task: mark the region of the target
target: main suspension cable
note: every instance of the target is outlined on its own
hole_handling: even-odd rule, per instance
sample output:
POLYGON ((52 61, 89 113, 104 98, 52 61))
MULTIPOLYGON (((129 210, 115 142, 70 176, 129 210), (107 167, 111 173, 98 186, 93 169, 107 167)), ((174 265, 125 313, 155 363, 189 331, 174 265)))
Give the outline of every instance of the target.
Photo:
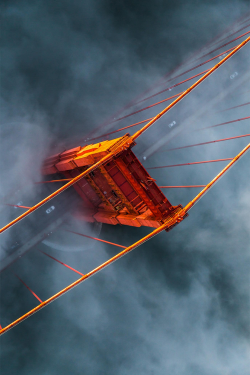
MULTIPOLYGON (((165 114, 193 90, 203 81, 215 71, 250 41, 250 37, 248 37, 230 53, 225 57, 218 63, 213 67, 203 76, 190 87, 174 100, 173 102, 157 115, 143 127, 128 139, 128 145, 135 141, 136 139, 165 114)), ((0 234, 6 230, 40 207, 53 198, 80 180, 80 179, 88 174, 111 159, 114 155, 115 151, 106 155, 100 160, 94 164, 67 183, 50 195, 29 209, 21 215, 0 229, 0 234)))
POLYGON ((131 139, 135 140, 136 139, 143 133, 152 125, 157 121, 172 108, 180 101, 186 96, 215 71, 223 64, 242 48, 244 46, 250 41, 250 37, 247 38, 231 52, 226 56, 218 63, 213 67, 203 76, 190 87, 182 94, 176 98, 173 102, 157 115, 143 127, 139 130, 132 136, 131 135, 131 139))
MULTIPOLYGON (((130 128, 133 127, 137 126, 141 124, 149 121, 153 119, 155 117, 152 117, 141 121, 127 126, 113 131, 108 133, 103 134, 97 137, 89 139, 89 141, 91 141, 105 137, 130 128)), ((218 126, 233 122, 241 121, 249 118, 250 117, 246 117, 244 118, 233 120, 230 122, 221 123, 213 126, 218 126)), ((233 109, 250 104, 250 102, 248 103, 244 103, 244 104, 233 107, 228 108, 224 110, 216 112, 214 113, 219 113, 224 111, 233 109)), ((208 128, 204 128, 200 129, 196 129, 193 131, 198 130, 206 129, 208 128)), ((65 181, 65 179, 63 180, 54 180, 57 181, 65 181)), ((43 183, 42 181, 41 183, 43 183)))
MULTIPOLYGON (((172 99, 182 94, 184 92, 180 92, 180 93, 153 104, 149 106, 147 106, 141 109, 130 113, 126 115, 115 119, 110 122, 109 124, 115 123, 119 121, 129 117, 135 114, 139 113, 152 107, 160 104, 164 102, 172 99)), ((241 45, 236 45, 238 46, 233 47, 230 49, 221 53, 218 55, 198 65, 174 77, 173 79, 177 78, 199 67, 215 59, 220 56, 224 55, 226 53, 233 51, 238 47, 241 45)), ((210 69, 206 71, 207 73, 212 69, 210 69)), ((223 60, 219 61, 222 62, 223 60)), ((167 80, 165 83, 168 82, 167 80)))
POLYGON ((88 273, 83 276, 60 291, 25 314, 8 325, 1 330, 0 331, 0 335, 1 335, 17 325, 43 308, 69 291, 106 267, 122 257, 144 243, 158 234, 167 228, 178 223, 183 217, 212 187, 244 154, 250 149, 250 142, 211 182, 200 192, 196 195, 194 199, 189 202, 183 209, 172 217, 168 218, 163 224, 141 239, 128 247, 113 257, 109 259, 88 273))

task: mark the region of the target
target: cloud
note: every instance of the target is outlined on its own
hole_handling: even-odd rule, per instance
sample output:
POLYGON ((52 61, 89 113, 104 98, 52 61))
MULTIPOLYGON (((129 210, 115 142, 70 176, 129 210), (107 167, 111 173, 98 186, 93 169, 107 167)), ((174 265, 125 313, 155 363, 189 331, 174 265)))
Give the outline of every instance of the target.
MULTIPOLYGON (((1 365, 5 373, 71 374, 88 373, 127 374, 220 375, 248 375, 249 339, 249 219, 249 180, 248 153, 190 212, 190 216, 170 233, 164 233, 97 275, 3 336, 1 365)), ((2 70, 1 176, 6 176, 1 184, 1 195, 5 195, 12 186, 33 181, 37 178, 40 164, 47 153, 71 142, 74 137, 80 138, 178 64, 185 61, 190 54, 246 12, 247 2, 239 1, 172 3, 156 2, 131 3, 62 1, 58 3, 31 1, 12 2, 2 6, 4 32, 2 70)), ((239 80, 249 64, 248 47, 221 69, 221 79, 216 74, 146 133, 134 150, 149 146, 156 131, 158 136, 177 116, 179 120, 211 100, 226 81, 229 86, 231 74, 239 70, 239 80)), ((75 280, 76 275, 34 250, 12 267, 43 300, 75 280)), ((247 144, 247 138, 213 145, 159 154, 148 160, 148 165, 170 164, 234 156, 247 144)), ((11 274, 3 273, 1 297, 3 301, 0 322, 3 326, 34 306, 35 299, 11 274)), ((212 165, 190 166, 164 170, 152 173, 159 184, 207 183, 221 168, 221 162, 212 165)), ((95 267, 116 253, 115 248, 98 244, 88 252, 61 252, 53 249, 54 256, 84 273, 95 267)), ((195 133, 186 133, 172 141, 165 148, 248 133, 248 121, 195 133)), ((101 238, 126 245, 143 236, 148 229, 103 227, 101 238)), ((248 106, 240 111, 204 114, 200 122, 203 127, 249 115, 248 106)), ((243 84, 242 95, 236 90, 218 105, 218 110, 249 101, 243 84)), ((187 203, 196 192, 181 190, 165 192, 172 204, 187 203)), ((149 118, 155 111, 144 112, 149 118)), ((53 251, 42 245, 43 250, 53 251)))

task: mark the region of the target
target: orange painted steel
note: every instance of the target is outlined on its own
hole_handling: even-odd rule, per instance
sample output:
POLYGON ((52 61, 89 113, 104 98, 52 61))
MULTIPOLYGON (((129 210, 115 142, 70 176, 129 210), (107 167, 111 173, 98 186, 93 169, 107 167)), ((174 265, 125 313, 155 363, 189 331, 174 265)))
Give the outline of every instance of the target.
POLYGON ((200 200, 203 195, 205 195, 210 188, 231 168, 244 154, 250 150, 250 143, 229 163, 229 164, 203 189, 195 198, 186 205, 184 209, 187 211, 188 211, 200 200))
POLYGON ((152 120, 153 118, 154 117, 147 119, 146 119, 136 123, 127 126, 111 132, 103 134, 97 137, 91 138, 88 140, 91 141, 98 139, 102 137, 108 136, 115 133, 125 130, 132 127, 137 126, 148 121, 152 120))
POLYGON ((79 275, 84 276, 84 274, 80 272, 66 264, 60 261, 52 256, 41 250, 37 250, 42 253, 48 257, 49 257, 54 260, 66 267, 78 274, 81 274, 79 275))
MULTIPOLYGON (((250 26, 250 24, 246 25, 230 34, 230 35, 227 36, 222 39, 221 38, 218 42, 217 40, 217 43, 220 43, 225 40, 236 34, 246 28, 250 26)), ((245 21, 246 22, 249 20, 245 21)), ((216 44, 215 42, 214 44, 216 44)))
POLYGON ((40 184, 47 183, 58 182, 69 181, 73 180, 70 178, 68 179, 60 179, 56 180, 44 181, 35 182, 35 184, 40 184))
POLYGON ((179 214, 177 214, 175 218, 171 218, 168 222, 157 228, 149 234, 125 249, 116 255, 100 265, 74 282, 37 306, 7 326, 0 330, 0 335, 4 333, 23 321, 24 320, 43 308, 58 298, 84 281, 100 271, 105 268, 109 265, 133 250, 148 240, 164 230, 171 224, 172 225, 176 224, 179 219, 179 214))
POLYGON ((0 335, 1 335, 17 325, 49 304, 69 291, 84 281, 116 261, 125 255, 166 229, 174 226, 181 221, 182 221, 186 214, 217 181, 250 149, 250 142, 219 174, 218 174, 192 201, 190 201, 187 205, 174 215, 172 217, 168 217, 166 221, 159 227, 152 231, 152 232, 133 244, 128 247, 116 255, 100 265, 63 289, 51 297, 16 320, 7 326, 0 330, 0 335))
MULTIPOLYGON (((218 57, 223 55, 235 49, 238 46, 236 46, 229 49, 198 65, 168 80, 167 82, 179 77, 197 68, 215 59, 218 57)), ((169 87, 168 88, 158 92, 155 94, 141 100, 134 103, 135 105, 140 103, 157 95, 175 87, 196 77, 200 75, 209 71, 209 69, 208 69, 181 82, 169 87)), ((115 133, 138 125, 144 122, 149 121, 153 118, 149 118, 151 119, 144 120, 128 126, 119 129, 108 133, 103 134, 99 136, 92 138, 89 139, 90 141, 98 139, 102 137, 108 136, 115 133)), ((147 109, 160 104, 164 101, 160 101, 160 102, 155 103, 151 106, 148 106, 140 110, 131 113, 125 116, 119 118, 107 123, 106 125, 111 124, 131 116, 147 109)), ((164 100, 166 101, 170 100, 174 98, 174 96, 173 96, 166 99, 164 100)), ((180 93, 175 96, 177 96, 183 93, 180 93)))
MULTIPOLYGON (((126 139, 126 143, 121 145, 111 153, 107 155, 106 155, 100 160, 91 166, 86 170, 77 176, 73 178, 67 183, 63 186, 47 197, 29 209, 24 213, 6 225, 0 229, 0 233, 4 232, 6 230, 27 216, 53 198, 58 195, 77 182, 83 177, 85 176, 100 166, 111 159, 116 154, 120 152, 122 147, 124 149, 128 148, 129 142, 130 144, 130 139, 126 139)), ((133 140, 131 140, 132 144, 133 140)))
POLYGON ((31 289, 18 275, 14 274, 22 283, 34 296, 41 304, 43 302, 31 289))
MULTIPOLYGON (((171 96, 170 97, 153 104, 150 105, 146 107, 142 108, 137 111, 132 112, 124 116, 118 118, 114 120, 109 122, 108 124, 112 124, 121 120, 123 120, 128 117, 132 116, 136 114, 144 111, 150 108, 154 107, 167 101, 175 98, 180 95, 186 91, 183 91, 178 94, 171 96)), ((180 77, 185 74, 192 71, 193 70, 198 68, 203 65, 204 65, 220 56, 224 55, 224 54, 234 50, 239 46, 235 46, 226 51, 223 52, 216 56, 215 56, 208 60, 188 70, 187 70, 184 72, 173 78, 171 78, 171 81, 176 78, 180 77)), ((211 69, 207 70, 210 71, 210 70, 211 69)))
POLYGON ((128 114, 113 121, 114 122, 116 122, 127 118, 135 114, 137 114, 151 108, 155 106, 157 106, 165 102, 175 98, 179 96, 185 92, 184 90, 183 92, 181 92, 172 96, 155 103, 151 105, 147 106, 143 108, 128 114))
POLYGON ((159 188, 193 188, 204 187, 207 185, 190 185, 186 186, 159 186, 159 188))
POLYGON ((120 152, 122 148, 124 149, 128 148, 134 141, 136 139, 152 125, 158 120, 179 102, 215 71, 223 64, 235 54, 250 41, 250 37, 248 37, 231 52, 218 63, 213 67, 203 76, 174 100, 173 102, 157 115, 143 127, 132 136, 124 142, 124 144, 120 145, 111 153, 105 156, 100 160, 96 163, 91 166, 86 170, 74 178, 63 186, 47 197, 29 209, 24 213, 0 229, 0 234, 40 207, 53 198, 71 186, 98 167, 102 165, 114 157, 114 155, 120 152))
POLYGON ((4 205, 10 206, 13 207, 21 208, 30 209, 31 207, 19 205, 7 204, 6 202, 4 205))
POLYGON ((250 37, 248 37, 230 53, 226 56, 218 63, 213 67, 190 87, 186 90, 176 99, 168 106, 156 116, 155 116, 153 120, 152 120, 138 131, 131 137, 134 141, 136 139, 152 125, 158 120, 172 108, 186 96, 202 82, 208 77, 235 54, 250 41, 250 37))
POLYGON ((205 163, 209 163, 225 161, 233 160, 233 158, 223 158, 225 159, 220 159, 204 161, 196 162, 186 163, 171 165, 161 166, 146 168, 149 169, 158 169, 172 167, 184 166, 191 165, 201 164, 205 163))
POLYGON ((206 54, 201 57, 199 58, 201 58, 205 57, 221 48, 222 48, 243 37, 249 34, 250 32, 250 31, 249 31, 245 33, 224 44, 220 46, 206 54))
POLYGON ((200 143, 184 146, 163 150, 160 152, 164 152, 171 151, 181 149, 192 147, 203 145, 214 143, 225 141, 241 138, 250 136, 250 134, 246 134, 244 135, 238 136, 222 139, 211 141, 200 143))
MULTIPOLYGON (((116 133, 139 125, 148 121, 152 120, 155 117, 152 117, 133 124, 127 126, 113 131, 108 133, 103 134, 97 137, 89 139, 89 141, 91 141, 107 136, 111 135, 116 133)), ((220 126, 222 125, 231 123, 244 120, 250 118, 250 116, 248 117, 247 117, 222 123, 221 124, 213 125, 212 127, 220 126)), ((247 103, 226 109, 221 111, 216 112, 214 113, 218 113, 233 109, 247 105, 249 105, 250 103, 250 102, 247 102, 247 103)), ((197 129, 198 130, 200 130, 209 128, 210 127, 205 127, 207 128, 197 129)), ((57 181, 66 181, 64 180, 54 180, 57 181)), ((195 132, 196 130, 196 129, 194 130, 195 132)), ((41 183, 43 183, 42 181, 41 183)))
POLYGON ((138 104, 154 97, 162 93, 167 91, 171 91, 174 88, 195 78, 204 74, 210 70, 208 69, 195 75, 180 82, 168 87, 167 88, 156 93, 141 100, 136 103, 137 104, 138 104))
MULTIPOLYGON (((147 97, 135 102, 134 105, 136 105, 147 100, 173 88, 179 86, 179 85, 207 72, 209 69, 207 70, 187 79, 181 82, 169 87, 154 94, 148 97, 147 97)), ((206 54, 200 57, 195 60, 193 60, 194 62, 201 59, 202 58, 219 49, 237 40, 250 33, 250 31, 244 34, 243 34, 236 38, 230 41, 225 44, 220 46, 206 54)), ((234 49, 235 47, 232 48, 212 58, 195 67, 194 67, 187 71, 177 76, 170 79, 171 80, 172 80, 190 71, 195 69, 200 66, 203 65, 208 62, 234 49)), ((110 123, 118 121, 138 112, 134 112, 130 114, 117 119, 114 121, 110 122, 110 123)), ((245 28, 250 25, 248 25, 239 30, 237 31, 239 31, 245 28)), ((158 106, 158 103, 154 104, 158 106)), ((148 107, 144 108, 147 109, 148 107)), ((166 81, 167 82, 170 80, 166 81)))
POLYGON ((124 246, 111 242, 105 240, 101 240, 101 239, 90 236, 83 234, 73 231, 69 230, 65 230, 68 232, 81 236, 92 239, 98 241, 109 244, 122 248, 124 248, 125 250, 126 246, 124 246))
POLYGON ((182 76, 187 73, 196 69, 199 67, 200 67, 211 61, 212 61, 217 58, 225 54, 226 53, 230 52, 235 49, 238 45, 234 46, 229 49, 225 51, 224 51, 217 55, 197 65, 177 75, 170 79, 166 80, 163 84, 173 80, 182 76))

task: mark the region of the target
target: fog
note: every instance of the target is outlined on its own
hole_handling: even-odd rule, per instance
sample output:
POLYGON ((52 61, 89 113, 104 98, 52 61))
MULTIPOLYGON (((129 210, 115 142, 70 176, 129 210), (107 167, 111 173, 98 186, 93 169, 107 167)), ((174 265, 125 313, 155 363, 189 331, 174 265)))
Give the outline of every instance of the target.
MULTIPOLYGON (((1 369, 3 374, 98 374, 249 375, 249 306, 250 194, 249 152, 225 176, 190 212, 190 216, 169 233, 164 232, 70 292, 1 337, 1 369)), ((184 62, 197 50, 249 11, 248 1, 207 1, 149 2, 78 1, 45 2, 21 0, 5 2, 1 5, 3 37, 2 41, 1 116, 1 199, 17 187, 30 184, 28 194, 35 197, 33 182, 40 180, 40 165, 47 155, 81 139, 156 82, 165 74, 184 62)), ((1 300, 0 323, 3 327, 35 306, 36 300, 12 273, 17 273, 43 301, 75 280, 78 275, 42 255, 37 249, 45 251, 84 274, 118 252, 117 248, 96 242, 88 247, 82 238, 83 250, 75 252, 73 246, 63 252, 44 244, 39 245, 1 274, 1 300)), ((249 106, 230 111, 214 113, 232 106, 249 102, 249 83, 245 79, 250 62, 249 44, 223 67, 166 115, 141 137, 133 150, 140 159, 145 149, 162 136, 165 127, 173 121, 186 121, 186 130, 214 125, 249 115, 249 106), (229 78, 237 70, 242 85, 232 82, 231 91, 214 107, 203 113, 223 87, 219 74, 229 78), (184 118, 188 110, 193 113, 193 124, 184 118)), ((196 132, 183 131, 178 137, 167 139, 161 150, 146 159, 145 167, 233 157, 249 142, 247 137, 221 143, 166 152, 170 148, 249 133, 249 120, 196 132)), ((148 171, 159 185, 207 184, 221 169, 225 162, 148 171)), ((134 228, 103 225, 100 238, 127 246, 150 232, 149 228, 134 228)), ((163 191, 173 205, 187 203, 200 189, 168 189, 163 191)), ((153 116, 164 108, 163 104, 119 123, 116 128, 153 116)), ((0 219, 2 225, 9 221, 7 209, 0 219)), ((150 104, 168 97, 166 93, 145 104, 150 104)), ((182 86, 170 92, 174 95, 182 90, 182 86)))

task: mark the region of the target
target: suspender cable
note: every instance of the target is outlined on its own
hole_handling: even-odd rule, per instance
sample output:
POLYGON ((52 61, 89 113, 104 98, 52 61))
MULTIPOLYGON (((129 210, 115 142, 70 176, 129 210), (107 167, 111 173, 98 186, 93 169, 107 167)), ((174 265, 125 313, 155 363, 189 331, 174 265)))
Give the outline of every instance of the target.
POLYGON ((183 146, 175 148, 174 148, 163 150, 161 151, 164 152, 171 151, 181 149, 192 147, 208 144, 219 142, 230 140, 246 137, 250 136, 250 134, 246 134, 246 135, 237 136, 228 138, 222 139, 211 141, 200 143, 195 144, 191 145, 183 146))
POLYGON ((23 284, 34 296, 41 304, 43 302, 28 286, 18 275, 14 274, 23 284))
POLYGON ((250 147, 250 143, 228 164, 228 165, 202 190, 197 196, 184 207, 184 210, 187 212, 204 196, 219 179, 236 163, 245 153, 249 151, 250 147))
MULTIPOLYGON (((250 41, 250 37, 248 37, 229 54, 225 57, 217 64, 213 67, 203 76, 184 92, 168 106, 132 136, 129 138, 128 146, 144 132, 152 125, 158 120, 187 95, 203 81, 215 71, 230 58, 236 53, 245 45, 250 41)), ((114 152, 106 155, 99 161, 88 168, 88 169, 81 173, 63 186, 47 197, 32 207, 24 213, 0 229, 0 233, 4 232, 4 231, 15 224, 53 198, 77 182, 83 177, 112 158, 115 153, 115 149, 114 152)))
POLYGON ((138 104, 142 102, 152 98, 162 93, 167 91, 171 91, 174 88, 195 78, 203 74, 204 74, 210 70, 208 69, 204 71, 195 75, 180 82, 171 86, 167 87, 167 88, 156 93, 137 102, 136 104, 138 104))
POLYGON ((61 187, 44 199, 29 209, 24 213, 6 225, 0 229, 0 233, 4 232, 6 230, 27 216, 33 212, 53 198, 58 195, 77 182, 83 177, 90 173, 92 171, 111 159, 113 154, 107 154, 99 161, 91 166, 86 170, 81 173, 70 181, 61 187))
POLYGON ((69 230, 65 230, 68 232, 78 235, 88 238, 98 241, 109 244, 122 248, 124 248, 125 250, 126 246, 124 246, 111 242, 99 239, 99 238, 92 237, 87 235, 76 232, 69 230))
POLYGON ((245 117, 239 118, 238 118, 235 120, 228 121, 224 122, 222 122, 219 124, 208 126, 207 126, 204 128, 199 129, 195 129, 194 131, 207 130, 205 129, 216 128, 218 126, 226 125, 231 124, 235 122, 243 121, 246 120, 250 119, 250 116, 245 117))
POLYGON ((146 119, 144 120, 133 124, 119 129, 108 133, 106 133, 94 138, 90 138, 89 141, 92 141, 98 139, 102 137, 108 136, 115 133, 125 130, 132 127, 137 126, 141 124, 151 120, 152 119, 153 119, 153 117, 148 119, 146 119))
MULTIPOLYGON (((182 92, 180 92, 180 93, 163 100, 141 109, 130 113, 129 114, 116 119, 110 122, 110 124, 117 122, 133 115, 139 113, 152 107, 160 104, 164 102, 172 99, 179 96, 180 95, 184 93, 182 92)), ((215 59, 220 56, 224 55, 224 54, 234 50, 241 45, 236 46, 228 50, 223 52, 216 56, 196 66, 188 70, 173 78, 177 78, 199 67, 215 59)), ((211 69, 210 69, 205 72, 209 73, 211 69)), ((224 59, 219 62, 221 63, 224 59)), ((231 58, 231 55, 227 55, 230 56, 231 58)), ((249 41, 248 39, 247 43, 249 41)))
POLYGON ((226 111, 237 108, 248 105, 250 104, 250 102, 248 102, 246 103, 232 107, 224 109, 225 110, 221 110, 215 113, 220 113, 226 111))
MULTIPOLYGON (((157 82, 151 87, 148 89, 146 89, 144 93, 138 96, 122 108, 112 115, 113 118, 115 118, 121 114, 121 113, 135 105, 138 101, 155 88, 161 86, 163 81, 164 80, 172 74, 179 69, 185 64, 190 61, 192 60, 192 56, 191 58, 187 59, 184 64, 183 63, 181 64, 176 68, 166 74, 157 82)), ((108 119, 103 123, 96 129, 95 129, 89 134, 90 136, 103 127, 104 127, 113 123, 112 120, 108 119)), ((167 81, 171 81, 175 78, 171 78, 167 81)), ((194 56, 197 55, 197 51, 195 54, 194 52, 194 56)), ((221 35, 223 35, 228 31, 226 31, 221 35)), ((210 43, 207 44, 210 45, 210 43)))
MULTIPOLYGON (((153 119, 153 117, 148 119, 147 119, 131 125, 125 127, 99 136, 88 140, 91 141, 98 139, 102 137, 108 136, 115 133, 119 132, 138 125, 144 123, 153 119)), ((250 117, 244 117, 246 118, 242 118, 226 122, 211 126, 212 127, 220 126, 223 125, 239 121, 242 121, 246 119, 250 118, 250 117)), ((231 109, 250 104, 250 102, 242 105, 230 108, 228 109, 231 109)), ((201 130, 209 128, 210 127, 204 127, 204 128, 192 130, 194 131, 201 130)), ((58 180, 61 181, 67 181, 65 180, 58 180)), ((222 112, 221 110, 220 112, 222 112)), ((216 113, 218 113, 217 111, 216 113)), ((55 181, 57 181, 56 179, 55 181)), ((43 183, 42 181, 41 183, 43 183)))
MULTIPOLYGON (((222 39, 221 39, 218 41, 217 41, 210 45, 210 47, 213 45, 220 43, 234 35, 241 31, 250 26, 250 24, 249 24, 247 25, 246 25, 242 27, 236 31, 235 31, 232 33, 228 35, 222 39)), ((246 22, 250 20, 248 18, 248 20, 246 22)), ((194 61, 196 60, 192 60, 192 62, 194 61)))
POLYGON ((27 209, 30 209, 31 207, 19 205, 7 204, 6 202, 4 205, 15 207, 27 209))
POLYGON ((247 38, 231 52, 226 56, 218 63, 213 67, 203 76, 190 87, 179 96, 168 106, 144 126, 131 137, 134 141, 136 139, 165 114, 173 107, 179 102, 193 90, 202 82, 208 77, 236 53, 244 46, 250 41, 250 37, 247 38))
POLYGON ((196 162, 186 163, 171 165, 162 166, 152 167, 146 168, 149 169, 157 169, 173 167, 183 166, 192 165, 207 163, 219 162, 224 161, 233 160, 233 158, 227 158, 223 159, 218 159, 214 160, 202 161, 196 162))
MULTIPOLYGON (((203 58, 216 51, 221 48, 222 48, 243 37, 249 34, 250 32, 250 31, 249 31, 245 33, 226 43, 220 46, 206 54, 201 57, 202 58, 203 58)), ((197 59, 195 60, 193 61, 195 61, 199 60, 197 59)))
POLYGON ((56 180, 44 181, 35 182, 35 184, 41 184, 46 183, 59 182, 66 181, 70 181, 73 179, 69 178, 71 179, 60 179, 56 180))
POLYGON ((141 112, 158 105, 175 98, 179 96, 185 92, 184 90, 183 92, 181 92, 172 96, 155 103, 151 105, 147 106, 143 108, 128 114, 113 121, 112 122, 114 123, 124 119, 141 112))
MULTIPOLYGON (((160 81, 155 83, 153 86, 148 89, 142 94, 141 94, 136 98, 134 99, 121 109, 116 112, 112 117, 117 117, 119 114, 135 105, 144 95, 151 91, 155 88, 162 85, 163 84, 167 81, 163 82, 162 78, 161 80, 160 81)), ((230 35, 225 37, 224 39, 218 41, 216 40, 218 37, 214 38, 215 40, 213 43, 213 39, 209 44, 208 42, 208 46, 210 46, 214 44, 219 43, 225 39, 240 31, 245 28, 249 26, 247 25, 230 35)), ((96 129, 93 130, 90 134, 90 136, 98 130, 105 126, 106 126, 112 123, 110 120, 107 120, 96 129)), ((184 65, 183 63, 178 66, 178 67, 174 69, 169 73, 166 74, 163 78, 164 80, 165 79, 183 66, 184 65)), ((185 64, 189 62, 192 61, 192 57, 185 61, 185 64)), ((169 78, 167 82, 170 81, 171 81, 177 77, 172 77, 174 78, 169 78)), ((227 32, 227 28, 222 34, 222 36, 227 32)), ((197 55, 197 51, 194 55, 194 56, 197 55)), ((247 20, 243 22, 247 22, 249 20, 247 20)), ((229 29, 230 31, 231 29, 232 25, 229 29)))
MULTIPOLYGON (((69 285, 65 288, 51 297, 16 320, 2 329, 0 331, 0 335, 1 335, 17 325, 46 306, 72 289, 84 281, 116 261, 117 260, 133 250, 148 240, 164 230, 168 225, 167 223, 162 225, 154 230, 149 234, 125 249, 116 255, 100 265, 74 282, 69 285)), ((174 220, 175 218, 171 219, 174 220)))
MULTIPOLYGON (((191 68, 172 78, 171 80, 178 78, 189 72, 194 70, 202 66, 211 61, 212 61, 217 58, 225 54, 226 53, 233 51, 238 45, 224 51, 217 55, 191 68)), ((166 83, 170 81, 170 79, 169 79, 164 82, 166 83)))
POLYGON ((0 335, 6 332, 40 310, 78 285, 95 274, 133 250, 141 245, 161 232, 172 225, 178 223, 183 216, 189 211, 214 184, 250 149, 250 142, 219 174, 218 174, 192 201, 191 201, 178 213, 172 217, 166 219, 165 223, 163 224, 141 239, 128 247, 116 255, 100 265, 63 289, 51 297, 16 320, 4 328, 0 331, 0 335))
POLYGON ((214 125, 206 127, 193 130, 194 131, 199 131, 215 127, 218 127, 224 125, 233 123, 242 121, 248 119, 250 119, 250 116, 242 118, 229 121, 214 125))
POLYGON ((191 185, 187 186, 159 186, 159 188, 197 188, 204 187, 207 185, 191 185))
POLYGON ((60 261, 52 256, 41 250, 37 250, 40 252, 54 260, 66 267, 78 274, 82 276, 84 276, 84 274, 78 271, 66 264, 60 261))

